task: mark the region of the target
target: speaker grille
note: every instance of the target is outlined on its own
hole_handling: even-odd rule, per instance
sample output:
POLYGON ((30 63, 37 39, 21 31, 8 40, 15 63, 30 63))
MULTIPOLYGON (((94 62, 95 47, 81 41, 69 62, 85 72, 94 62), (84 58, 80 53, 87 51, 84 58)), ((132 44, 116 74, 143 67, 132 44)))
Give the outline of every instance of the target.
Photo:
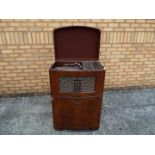
POLYGON ((95 91, 95 77, 62 77, 58 80, 60 80, 60 92, 69 93, 75 93, 86 92, 91 93, 95 91))

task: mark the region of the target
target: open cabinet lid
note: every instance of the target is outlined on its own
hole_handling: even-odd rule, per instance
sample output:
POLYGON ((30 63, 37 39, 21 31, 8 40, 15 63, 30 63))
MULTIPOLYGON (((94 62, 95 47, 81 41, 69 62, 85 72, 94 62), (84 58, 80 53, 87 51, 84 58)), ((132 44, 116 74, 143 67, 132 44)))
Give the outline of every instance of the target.
POLYGON ((54 30, 54 41, 55 59, 58 61, 80 61, 84 60, 85 61, 98 60, 99 58, 100 39, 100 30, 95 28, 80 26, 70 26, 72 27, 67 27, 59 28, 54 30))

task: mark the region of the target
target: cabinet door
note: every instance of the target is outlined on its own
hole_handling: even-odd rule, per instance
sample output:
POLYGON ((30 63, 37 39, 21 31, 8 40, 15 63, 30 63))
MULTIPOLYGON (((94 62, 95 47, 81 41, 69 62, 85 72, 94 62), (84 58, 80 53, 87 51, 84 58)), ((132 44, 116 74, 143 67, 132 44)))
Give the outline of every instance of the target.
POLYGON ((99 126, 100 122, 100 118, 102 102, 102 97, 98 97, 80 98, 68 98, 58 97, 53 99, 53 113, 54 125, 55 129, 97 129, 99 126))

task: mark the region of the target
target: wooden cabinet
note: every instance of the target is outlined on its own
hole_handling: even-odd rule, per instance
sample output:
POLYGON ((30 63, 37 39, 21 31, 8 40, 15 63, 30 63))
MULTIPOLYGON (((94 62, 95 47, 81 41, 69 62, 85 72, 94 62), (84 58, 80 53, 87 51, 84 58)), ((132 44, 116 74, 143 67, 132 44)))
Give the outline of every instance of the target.
POLYGON ((67 129, 82 130, 95 129, 99 128, 101 111, 102 102, 102 98, 104 89, 105 71, 104 66, 101 65, 99 61, 100 37, 101 33, 99 29, 89 27, 79 26, 73 26, 69 27, 66 27, 55 29, 53 34, 55 58, 55 61, 49 70, 51 92, 53 113, 53 120, 55 129, 67 129))
POLYGON ((92 97, 86 98, 88 97, 74 98, 69 98, 59 97, 55 97, 53 101, 53 114, 54 120, 53 118, 54 124, 54 128, 57 129, 97 129, 99 126, 100 122, 100 118, 102 102, 102 96, 100 97, 92 97))

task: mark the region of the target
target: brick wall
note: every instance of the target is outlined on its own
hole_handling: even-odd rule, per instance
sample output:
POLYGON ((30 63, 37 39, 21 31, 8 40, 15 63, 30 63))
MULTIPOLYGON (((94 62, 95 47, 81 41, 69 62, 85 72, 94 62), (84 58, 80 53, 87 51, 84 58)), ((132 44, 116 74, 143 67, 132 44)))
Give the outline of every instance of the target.
POLYGON ((102 30, 101 39, 100 60, 104 65, 106 69, 106 77, 105 88, 110 88, 136 86, 155 86, 155 20, 110 20, 72 20, 27 20, 0 20, 0 95, 8 94, 21 93, 44 92, 49 92, 49 83, 48 70, 54 59, 53 39, 52 33, 53 29, 63 26, 79 25, 96 27, 102 30))

